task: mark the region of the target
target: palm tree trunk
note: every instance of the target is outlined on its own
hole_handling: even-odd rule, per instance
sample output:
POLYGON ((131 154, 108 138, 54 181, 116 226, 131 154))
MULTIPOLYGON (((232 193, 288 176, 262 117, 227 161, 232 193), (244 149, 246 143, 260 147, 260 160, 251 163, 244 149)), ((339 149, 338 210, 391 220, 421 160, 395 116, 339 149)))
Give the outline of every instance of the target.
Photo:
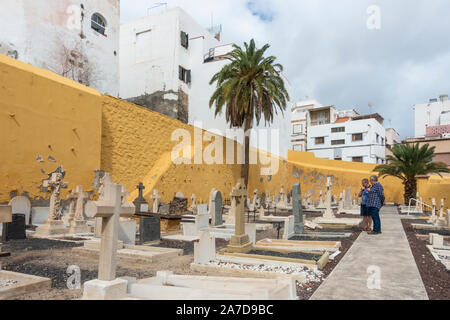
POLYGON ((250 158, 249 160, 250 142, 250 131, 252 127, 252 120, 254 120, 250 117, 246 117, 248 118, 245 121, 244 127, 245 133, 244 131, 245 137, 245 161, 241 168, 241 178, 243 178, 245 183, 245 186, 248 187, 249 175, 249 166, 250 158), (247 134, 248 131, 248 136, 247 134))
POLYGON ((415 198, 416 197, 417 189, 417 182, 415 178, 411 178, 413 179, 407 179, 404 183, 404 197, 405 205, 408 205, 411 198, 415 198))

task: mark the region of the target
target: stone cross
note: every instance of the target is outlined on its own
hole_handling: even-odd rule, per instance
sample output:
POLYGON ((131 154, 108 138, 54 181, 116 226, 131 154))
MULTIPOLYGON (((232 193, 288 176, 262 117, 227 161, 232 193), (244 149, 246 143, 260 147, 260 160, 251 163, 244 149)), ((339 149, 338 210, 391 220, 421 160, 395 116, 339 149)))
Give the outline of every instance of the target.
POLYGON ((145 189, 145 187, 141 181, 138 186, 135 188, 137 188, 139 193, 138 198, 139 201, 145 201, 145 198, 143 196, 143 192, 145 189))
POLYGON ((69 200, 69 211, 67 215, 67 222, 71 223, 70 222, 75 218, 75 211, 77 199, 76 191, 75 190, 71 190, 67 197, 67 200, 69 200))
POLYGON ((130 203, 124 203, 122 198, 123 198, 122 186, 111 183, 104 185, 104 195, 102 200, 93 202, 93 210, 89 212, 91 218, 102 218, 101 244, 98 279, 104 281, 112 281, 116 279, 116 260, 118 243, 118 239, 120 219, 121 216, 132 216, 135 212, 135 206, 130 203))
POLYGON ((228 247, 232 251, 239 252, 243 252, 247 251, 247 249, 253 247, 249 239, 248 235, 245 234, 245 211, 244 204, 247 192, 243 179, 242 178, 232 190, 231 194, 232 200, 231 210, 234 211, 235 219, 235 235, 231 238, 230 243, 228 247))
POLYGON ((99 195, 100 198, 104 196, 104 186, 113 183, 112 179, 111 178, 109 173, 104 173, 103 177, 101 179, 100 177, 99 195))
POLYGON ((61 189, 68 187, 68 183, 62 181, 65 176, 65 172, 61 166, 54 172, 49 174, 49 178, 47 180, 43 180, 42 186, 47 192, 51 192, 50 203, 49 221, 59 220, 60 199, 60 195, 61 189))
POLYGON ((195 194, 192 194, 191 198, 192 202, 191 207, 190 205, 189 210, 193 212, 197 209, 196 196, 195 194))
POLYGON ((157 189, 154 189, 153 191, 153 195, 150 197, 154 200, 153 203, 152 212, 154 213, 158 213, 159 211, 160 200, 161 198, 159 194, 157 189))
POLYGON ((292 192, 292 203, 294 219, 294 230, 295 234, 300 234, 304 233, 303 209, 302 207, 301 196, 301 187, 299 183, 293 185, 292 192))
POLYGON ((325 211, 323 215, 323 217, 328 218, 333 218, 334 216, 333 212, 331 208, 331 189, 332 185, 331 181, 331 177, 327 177, 327 182, 326 187, 327 187, 325 203, 325 211))
POLYGON ((74 195, 75 195, 77 200, 76 201, 75 220, 80 221, 84 221, 83 208, 84 204, 84 200, 89 198, 89 197, 88 193, 84 192, 83 191, 83 187, 81 186, 77 186, 75 190, 74 195))
POLYGON ((440 207, 440 213, 439 215, 441 219, 444 219, 444 199, 441 198, 440 207))

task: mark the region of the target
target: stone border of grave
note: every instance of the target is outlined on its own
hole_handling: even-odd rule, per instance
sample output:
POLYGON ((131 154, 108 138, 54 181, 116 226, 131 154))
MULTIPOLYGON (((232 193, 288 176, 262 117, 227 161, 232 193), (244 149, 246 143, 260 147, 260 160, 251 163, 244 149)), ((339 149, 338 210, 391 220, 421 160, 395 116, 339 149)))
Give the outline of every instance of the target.
POLYGON ((6 300, 13 299, 20 296, 47 289, 51 288, 51 279, 30 275, 8 271, 0 270, 0 280, 16 280, 19 282, 17 284, 13 284, 6 287, 0 287, 0 300, 6 300))
POLYGON ((442 263, 434 258, 431 252, 427 247, 428 243, 428 237, 418 235, 415 231, 413 224, 418 222, 421 220, 405 219, 401 219, 408 241, 423 282, 430 300, 450 300, 450 273, 442 263))

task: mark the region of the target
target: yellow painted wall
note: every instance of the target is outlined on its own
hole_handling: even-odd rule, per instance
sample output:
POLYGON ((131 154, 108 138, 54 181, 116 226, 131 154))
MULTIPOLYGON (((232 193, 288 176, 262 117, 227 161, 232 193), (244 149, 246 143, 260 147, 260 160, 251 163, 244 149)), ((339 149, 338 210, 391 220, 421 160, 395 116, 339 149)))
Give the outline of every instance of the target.
POLYGON ((433 175, 427 178, 418 178, 418 185, 419 197, 422 197, 423 201, 430 206, 432 202, 431 199, 434 198, 436 199, 436 203, 438 210, 440 207, 441 199, 444 199, 444 210, 450 209, 450 177, 441 177, 433 175))
MULTIPOLYGON (((10 191, 28 192, 32 198, 47 197, 38 190, 42 179, 47 177, 40 169, 50 172, 62 164, 68 173, 66 179, 70 184, 69 189, 82 184, 86 190, 91 190, 95 170, 100 169, 110 173, 115 182, 125 185, 131 193, 130 201, 137 196, 136 186, 140 181, 146 185, 145 196, 151 204, 150 195, 154 188, 159 190, 163 201, 169 202, 178 190, 189 198, 194 192, 198 199, 206 203, 212 188, 220 190, 226 199, 240 175, 240 165, 174 165, 171 160, 171 151, 178 142, 171 140, 172 131, 180 128, 185 129, 194 137, 194 128, 181 122, 144 108, 110 96, 102 96, 96 91, 51 73, 0 55, 0 151, 0 202, 8 201, 10 191), (35 160, 39 154, 45 159, 42 164, 35 160), (56 163, 48 160, 50 155, 56 158, 56 163)), ((252 165, 250 169, 249 196, 255 188, 261 191, 279 192, 283 183, 286 191, 291 188, 293 183, 301 182, 303 194, 311 190, 314 199, 318 199, 320 189, 325 190, 326 176, 332 176, 334 185, 332 191, 336 197, 343 189, 352 188, 352 195, 358 190, 362 178, 370 176, 375 165, 328 160, 315 158, 312 153, 290 152, 288 159, 279 159, 279 172, 272 177, 260 176, 260 165, 252 165)), ((450 194, 450 180, 433 177, 425 181, 419 181, 419 190, 423 196, 440 198, 450 194)), ((403 186, 399 180, 388 178, 382 180, 388 202, 402 202, 403 186)), ((210 144, 204 141, 204 147, 210 144)))
MULTIPOLYGON (((234 182, 240 175, 240 166, 234 165, 174 165, 171 160, 171 151, 179 142, 171 140, 172 132, 178 129, 186 129, 194 140, 194 127, 158 113, 113 97, 105 96, 103 100, 102 153, 101 169, 110 173, 113 180, 126 186, 128 191, 133 191, 129 198, 134 200, 137 196, 136 187, 139 182, 143 182, 146 187, 144 191, 144 197, 149 201, 152 190, 157 189, 162 197, 162 201, 167 202, 171 201, 177 192, 181 192, 189 199, 194 192, 198 200, 202 200, 207 203, 211 189, 216 188, 226 194, 230 193, 234 182)), ((190 155, 194 156, 193 149, 190 155)), ((204 145, 210 144, 204 141, 204 145)))
MULTIPOLYGON (((333 185, 331 192, 337 198, 344 189, 347 192, 351 187, 351 195, 355 198, 355 193, 359 192, 362 178, 370 178, 376 165, 371 164, 357 163, 316 158, 313 153, 294 151, 289 151, 288 160, 284 159, 280 159, 279 165, 280 169, 278 174, 270 178, 260 176, 257 166, 252 170, 250 188, 257 188, 260 192, 267 191, 280 193, 281 184, 284 184, 285 190, 291 189, 293 184, 300 182, 303 198, 309 190, 314 200, 319 200, 320 189, 325 195, 327 177, 331 176, 333 185)), ((400 202, 402 198, 402 190, 398 182, 393 177, 379 180, 385 188, 386 202, 400 202)))
POLYGON ((101 95, 96 91, 52 73, 0 55, 0 198, 0 202, 9 201, 10 191, 27 192, 33 198, 47 197, 39 191, 40 181, 48 176, 42 173, 41 168, 47 173, 55 170, 61 164, 67 172, 66 179, 71 185, 84 185, 86 189, 92 185, 93 171, 100 168, 101 132, 101 95), (44 162, 38 163, 36 159, 39 154, 44 158, 44 162), (49 156, 55 158, 56 162, 48 161, 49 156))

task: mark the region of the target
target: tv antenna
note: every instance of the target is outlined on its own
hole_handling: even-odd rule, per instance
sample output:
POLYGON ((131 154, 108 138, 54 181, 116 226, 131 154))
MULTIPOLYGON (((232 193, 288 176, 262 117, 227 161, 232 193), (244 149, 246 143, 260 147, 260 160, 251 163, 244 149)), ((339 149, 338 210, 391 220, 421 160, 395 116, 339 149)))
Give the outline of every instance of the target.
POLYGON ((166 11, 167 10, 167 6, 168 6, 167 2, 158 2, 160 3, 155 3, 150 7, 147 9, 147 15, 149 14, 150 10, 156 9, 156 8, 160 7, 165 6, 166 11))

